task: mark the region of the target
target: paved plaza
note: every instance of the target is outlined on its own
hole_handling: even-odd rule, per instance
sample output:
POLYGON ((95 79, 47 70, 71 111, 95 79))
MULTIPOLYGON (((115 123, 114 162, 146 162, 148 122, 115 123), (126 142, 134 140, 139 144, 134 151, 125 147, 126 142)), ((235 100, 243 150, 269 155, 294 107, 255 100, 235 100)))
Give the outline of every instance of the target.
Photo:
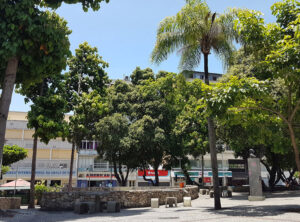
POLYGON ((142 221, 162 221, 166 222, 171 221, 184 221, 188 222, 193 221, 207 221, 212 222, 216 221, 225 222, 239 222, 243 221, 252 222, 270 222, 279 221, 300 222, 300 191, 291 191, 265 195, 268 198, 264 201, 258 202, 248 202, 246 193, 242 194, 234 193, 233 198, 225 199, 222 198, 222 205, 223 209, 218 211, 213 210, 213 199, 206 196, 201 196, 197 199, 192 201, 192 207, 183 207, 182 203, 179 204, 177 208, 165 208, 163 205, 156 209, 146 208, 142 208, 122 209, 120 213, 104 213, 77 215, 69 211, 54 212, 42 211, 38 209, 33 210, 23 209, 6 212, 11 216, 4 217, 0 217, 0 221, 15 222, 61 222, 65 221, 86 222, 97 222, 101 221, 105 222, 118 221, 141 222, 142 221))

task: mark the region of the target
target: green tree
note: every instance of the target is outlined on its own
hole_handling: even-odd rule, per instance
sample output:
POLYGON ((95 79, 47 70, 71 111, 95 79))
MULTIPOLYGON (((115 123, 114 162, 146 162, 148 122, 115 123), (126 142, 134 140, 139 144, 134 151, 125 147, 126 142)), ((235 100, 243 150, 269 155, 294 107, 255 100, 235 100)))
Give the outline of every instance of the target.
POLYGON ((68 138, 72 143, 71 159, 70 163, 69 184, 68 189, 71 190, 72 186, 72 182, 73 166, 74 160, 75 146, 79 148, 81 144, 82 140, 86 139, 91 140, 95 139, 96 132, 96 128, 95 124, 97 123, 99 119, 103 118, 108 112, 107 104, 104 98, 99 95, 97 91, 93 91, 88 94, 84 93, 76 99, 76 104, 77 105, 73 106, 74 115, 70 117, 68 127, 69 134, 68 138))
POLYGON ((10 165, 21 160, 26 158, 27 156, 27 150, 26 150, 23 148, 16 145, 11 146, 7 145, 4 146, 3 157, 2 170, 1 174, 3 175, 10 170, 9 164, 10 165))
POLYGON ((0 101, 0 166, 2 163, 3 149, 6 127, 6 122, 15 83, 20 83, 27 86, 33 82, 40 82, 44 77, 54 75, 66 67, 66 59, 69 54, 69 45, 68 35, 72 32, 66 27, 66 22, 53 12, 43 11, 39 9, 38 5, 39 1, 33 0, 16 1, 2 0, 0 6, 0 42, 1 46, 0 53, 0 71, 1 87, 2 91, 0 101))
POLYGON ((13 163, 17 162, 26 158, 28 151, 23 148, 16 145, 8 146, 10 145, 6 145, 4 146, 3 159, 3 166, 8 166, 12 164, 13 163))
POLYGON ((300 19, 299 12, 299 2, 291 0, 284 1, 275 3, 271 8, 273 15, 277 18, 276 23, 270 24, 265 24, 260 12, 245 10, 236 10, 235 12, 237 19, 235 23, 235 27, 240 37, 241 42, 244 47, 246 56, 250 55, 253 59, 252 65, 256 69, 255 76, 261 79, 270 79, 269 86, 270 90, 270 94, 266 94, 264 98, 257 98, 256 102, 248 105, 248 109, 255 109, 269 112, 270 115, 274 115, 280 118, 286 124, 295 156, 295 160, 298 170, 300 170, 299 145, 297 141, 295 123, 297 122, 300 105, 299 88, 299 52, 300 46, 299 42, 300 34, 299 23, 300 19))
POLYGON ((129 172, 137 166, 137 161, 134 155, 135 151, 131 150, 132 146, 128 140, 129 122, 128 118, 118 113, 115 113, 110 116, 105 117, 96 124, 97 130, 96 138, 99 143, 98 150, 99 155, 106 160, 113 164, 114 172, 116 178, 118 182, 121 186, 126 186, 129 172), (124 174, 123 170, 123 166, 126 166, 126 173, 124 174))
POLYGON ((272 190, 282 177, 282 172, 286 170, 293 171, 295 165, 291 158, 292 149, 290 143, 288 133, 282 122, 282 120, 275 117, 270 116, 269 113, 255 110, 247 110, 237 111, 229 110, 227 113, 225 118, 220 118, 218 122, 218 136, 234 151, 236 156, 239 156, 246 160, 249 156, 249 150, 253 149, 263 165, 265 166, 269 174, 269 188, 272 190))
MULTIPOLYGON (((92 47, 86 42, 80 44, 78 49, 75 50, 75 55, 68 60, 69 72, 65 74, 66 96, 69 106, 69 111, 74 111, 74 115, 71 119, 70 124, 70 130, 69 139, 72 144, 72 148, 70 164, 69 183, 68 187, 70 191, 72 187, 72 182, 73 166, 75 149, 75 145, 79 146, 82 139, 91 136, 82 134, 83 133, 90 130, 88 126, 89 124, 93 124, 96 122, 88 122, 92 116, 88 113, 77 114, 76 110, 86 102, 81 98, 84 93, 88 94, 93 91, 92 95, 97 96, 94 98, 86 94, 83 98, 88 98, 89 101, 95 100, 97 102, 102 99, 96 95, 98 94, 105 97, 108 83, 110 82, 104 68, 108 68, 108 63, 106 63, 98 53, 98 49, 96 47, 92 47), (75 125, 79 123, 80 121, 81 125, 75 125)), ((95 118, 98 118, 96 114, 95 118)))
POLYGON ((144 172, 144 180, 149 181, 155 186, 159 186, 159 182, 158 169, 162 161, 164 154, 164 146, 166 145, 165 141, 165 133, 163 129, 159 127, 159 123, 157 119, 154 119, 147 115, 144 115, 143 117, 132 124, 129 129, 129 135, 131 143, 131 146, 135 147, 135 152, 137 153, 139 160, 138 159, 139 166, 144 172), (149 165, 153 167, 155 174, 155 182, 151 179, 147 179, 145 174, 147 170, 149 165))
POLYGON ((40 81, 45 77, 52 73, 56 73, 65 68, 65 62, 66 58, 69 53, 69 42, 67 37, 70 33, 66 26, 66 22, 58 17, 56 14, 41 10, 40 7, 45 7, 58 8, 64 2, 70 4, 81 3, 84 11, 87 11, 89 7, 95 10, 99 10, 101 1, 109 2, 109 0, 26 0, 20 1, 2 0, 0 8, 0 33, 1 31, 0 40, 1 47, 0 54, 0 65, 1 81, 0 85, 2 90, 0 101, 0 165, 2 164, 3 150, 6 127, 6 121, 10 105, 15 82, 19 82, 23 84, 27 84, 33 81, 40 81))
MULTIPOLYGON (((206 3, 199 0, 190 0, 176 16, 165 18, 160 24, 157 34, 157 41, 151 57, 154 62, 159 63, 167 58, 169 54, 174 52, 175 50, 179 50, 181 56, 180 67, 189 70, 199 65, 202 54, 204 58, 205 83, 209 85, 208 59, 208 55, 213 52, 221 57, 225 63, 230 59, 233 47, 232 42, 235 36, 233 29, 232 16, 212 14, 209 9, 206 3)), ((213 175, 215 209, 220 209, 221 207, 218 177, 218 171, 216 149, 215 128, 212 115, 207 120, 208 124, 209 140, 211 158, 213 175)))
POLYGON ((109 3, 109 0, 45 0, 43 1, 39 1, 42 5, 47 6, 52 8, 56 8, 60 7, 62 3, 72 4, 81 3, 84 11, 86 11, 90 8, 91 8, 96 11, 100 9, 100 3, 106 1, 104 2, 109 3))
POLYGON ((36 164, 37 146, 38 138, 42 142, 47 144, 50 140, 58 137, 62 137, 64 138, 67 134, 67 124, 64 119, 64 115, 67 110, 67 102, 64 98, 63 94, 63 90, 64 90, 62 81, 63 77, 62 75, 58 75, 51 78, 46 78, 40 83, 29 86, 29 87, 20 89, 21 93, 26 96, 25 101, 26 102, 32 101, 31 110, 29 111, 27 116, 28 120, 27 128, 33 128, 34 130, 33 139, 34 137, 33 147, 32 162, 31 177, 30 196, 30 200, 29 207, 34 209, 34 191, 36 164))
POLYGON ((151 68, 147 68, 143 70, 138 67, 136 67, 136 68, 130 76, 132 84, 136 85, 141 84, 142 84, 144 80, 148 80, 150 79, 154 80, 155 77, 154 76, 153 70, 151 68))

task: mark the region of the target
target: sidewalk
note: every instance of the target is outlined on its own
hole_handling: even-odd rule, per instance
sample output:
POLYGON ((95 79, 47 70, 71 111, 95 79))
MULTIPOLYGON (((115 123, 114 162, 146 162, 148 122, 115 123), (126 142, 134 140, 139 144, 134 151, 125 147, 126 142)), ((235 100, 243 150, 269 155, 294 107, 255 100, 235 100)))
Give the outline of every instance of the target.
POLYGON ((226 199, 228 198, 221 199, 223 209, 217 211, 213 210, 214 199, 207 196, 201 196, 197 199, 192 201, 192 207, 186 208, 183 207, 182 203, 176 208, 165 208, 163 205, 156 209, 146 208, 142 208, 122 209, 120 213, 110 214, 112 213, 103 213, 79 215, 75 214, 72 212, 49 212, 41 211, 37 209, 33 210, 24 209, 16 210, 14 217, 0 217, 0 221, 15 222, 52 222, 65 221, 88 222, 104 221, 102 222, 121 221, 137 222, 146 221, 162 221, 166 222, 173 221, 193 222, 191 221, 228 222, 270 222, 279 221, 300 222, 300 191, 295 191, 291 192, 284 192, 266 195, 266 200, 259 202, 249 202, 246 194, 233 193, 233 198, 226 199))

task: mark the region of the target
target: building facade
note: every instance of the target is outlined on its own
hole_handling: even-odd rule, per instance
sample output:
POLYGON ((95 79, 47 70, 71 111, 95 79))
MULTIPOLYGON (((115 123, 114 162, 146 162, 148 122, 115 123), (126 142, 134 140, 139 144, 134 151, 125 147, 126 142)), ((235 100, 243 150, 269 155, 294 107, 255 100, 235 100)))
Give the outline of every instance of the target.
MULTIPOLYGON (((36 169, 36 181, 44 181, 48 185, 63 185, 68 183, 69 174, 70 168, 71 144, 66 141, 64 141, 60 138, 56 138, 58 139, 52 140, 47 144, 38 141, 36 169)), ((17 178, 21 178, 30 181, 31 175, 33 136, 34 130, 27 128, 27 112, 9 112, 7 123, 5 139, 5 145, 17 145, 26 149, 28 152, 27 158, 11 165, 11 170, 4 175, 3 176, 1 183, 8 182, 17 178)), ((73 185, 76 185, 77 154, 74 161, 73 178, 73 185)))

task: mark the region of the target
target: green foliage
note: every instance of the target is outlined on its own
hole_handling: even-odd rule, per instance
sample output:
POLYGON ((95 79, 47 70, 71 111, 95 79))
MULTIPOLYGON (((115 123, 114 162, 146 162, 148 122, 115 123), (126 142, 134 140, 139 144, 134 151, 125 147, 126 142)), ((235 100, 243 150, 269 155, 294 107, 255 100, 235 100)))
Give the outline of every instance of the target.
POLYGON ((130 139, 128 136, 129 127, 130 123, 128 118, 119 113, 115 113, 100 120, 96 125, 97 132, 96 134, 96 138, 99 143, 98 149, 97 150, 100 157, 108 161, 113 164, 114 172, 119 184, 122 186, 126 186, 127 179, 130 171, 138 166, 139 160, 136 151, 133 147, 130 139), (126 170, 124 173, 122 166, 126 166, 126 170))
POLYGON ((271 163, 273 174, 275 168, 279 166, 276 161, 283 158, 288 164, 279 167, 287 169, 293 168, 295 162, 291 161, 291 141, 294 150, 295 158, 298 168, 300 168, 298 144, 299 140, 298 136, 299 132, 295 124, 299 119, 299 106, 300 102, 299 93, 299 21, 299 2, 290 0, 275 3, 271 8, 273 14, 277 19, 276 23, 270 24, 266 24, 261 16, 261 13, 249 10, 235 10, 233 11, 237 17, 234 27, 239 35, 243 48, 236 53, 229 70, 229 74, 222 80, 225 84, 217 84, 215 89, 212 89, 213 98, 207 102, 211 110, 220 117, 220 124, 223 129, 222 133, 237 153, 242 155, 247 154, 247 149, 256 147, 259 153, 264 153, 267 162, 271 163), (256 77, 256 79, 247 77, 256 77))
POLYGON ((75 52, 75 56, 73 56, 68 60, 69 72, 65 74, 65 87, 66 91, 65 96, 68 103, 68 111, 74 111, 74 115, 70 118, 69 127, 69 140, 76 143, 78 147, 81 142, 81 140, 91 138, 95 135, 95 128, 94 124, 101 118, 104 116, 107 111, 107 105, 103 98, 107 93, 107 86, 110 81, 109 80, 107 74, 104 69, 109 66, 98 53, 98 49, 95 47, 91 47, 86 41, 78 46, 80 47, 75 52))
POLYGON ((26 149, 23 148, 16 145, 11 146, 7 145, 4 146, 3 155, 3 166, 8 166, 15 162, 17 162, 21 160, 26 158, 28 153, 26 149))
POLYGON ((43 0, 45 1, 41 1, 41 5, 44 6, 53 7, 51 8, 56 8, 60 7, 62 3, 73 4, 77 3, 81 3, 84 11, 86 11, 90 8, 91 8, 96 11, 100 9, 100 3, 105 1, 107 3, 110 1, 108 0, 43 0))
POLYGON ((28 120, 27 128, 34 128, 35 130, 34 137, 38 137, 43 142, 47 144, 50 140, 59 137, 66 137, 67 133, 67 124, 64 118, 65 113, 67 109, 67 103, 62 94, 61 89, 62 91, 61 84, 62 76, 57 76, 56 78, 50 79, 51 78, 46 79, 40 84, 34 85, 24 90, 24 88, 22 93, 27 96, 27 101, 30 100, 33 102, 27 116, 28 120), (36 89, 40 87, 40 93, 36 95, 36 89))
POLYGON ((0 40, 1 44, 0 51, 0 66, 1 80, 3 81, 7 61, 12 57, 17 56, 19 60, 19 63, 16 82, 28 85, 32 83, 41 81, 44 77, 54 75, 66 67, 66 60, 70 53, 69 48, 70 44, 67 36, 72 32, 67 27, 67 22, 58 16, 56 13, 47 11, 41 11, 36 4, 37 0, 12 1, 2 0, 0 7, 0 40))
POLYGON ((202 100, 198 100, 194 97, 191 97, 187 102, 184 108, 181 113, 177 116, 176 123, 174 130, 174 133, 178 140, 181 140, 182 148, 182 156, 191 155, 197 157, 202 154, 205 154, 208 150, 208 141, 207 120, 207 115, 205 111, 205 105, 202 100))
POLYGON ((2 165, 1 172, 2 176, 3 175, 10 171, 10 168, 11 167, 7 166, 2 165))
POLYGON ((104 69, 108 67, 108 63, 102 60, 102 57, 98 53, 98 49, 95 47, 91 47, 87 42, 83 42, 85 43, 80 44, 78 49, 75 50, 75 55, 68 60, 69 72, 65 74, 67 98, 70 104, 70 110, 74 110, 72 106, 76 105, 76 95, 80 96, 84 93, 88 93, 91 91, 97 91, 100 95, 105 96, 106 92, 107 85, 109 82, 107 74, 104 69))
POLYGON ((125 82, 125 81, 118 80, 109 88, 108 93, 109 113, 111 114, 116 113, 120 113, 126 116, 130 119, 131 119, 132 106, 133 100, 132 102, 132 97, 134 93, 134 86, 125 82))
POLYGON ((154 169, 158 169, 159 165, 161 164, 164 153, 164 148, 166 144, 166 140, 165 131, 159 127, 159 123, 157 119, 154 119, 147 115, 144 115, 142 118, 133 123, 130 127, 129 132, 129 136, 132 142, 131 143, 135 148, 135 149, 138 154, 140 167, 144 168, 148 168, 148 164, 154 167, 154 169))
POLYGON ((179 50, 180 56, 181 54, 180 68, 190 70, 199 65, 202 54, 209 54, 212 50, 223 59, 226 65, 232 53, 233 46, 232 41, 235 37, 235 33, 232 32, 233 28, 232 17, 230 14, 218 15, 211 13, 206 3, 199 0, 191 0, 185 5, 177 15, 165 18, 160 24, 157 33, 157 39, 156 44, 151 56, 152 62, 160 63, 167 58, 169 54, 173 53, 175 50, 179 50))
POLYGON ((45 181, 40 181, 42 182, 39 182, 34 186, 35 190, 35 197, 38 201, 39 202, 41 201, 42 195, 43 193, 48 192, 58 192, 60 191, 62 187, 58 185, 54 184, 56 185, 54 187, 50 187, 45 185, 45 181))
POLYGON ((144 80, 154 80, 154 74, 152 70, 153 69, 147 68, 143 70, 140 69, 140 67, 136 67, 136 68, 131 75, 130 74, 132 84, 136 85, 141 84, 142 84, 144 80))
POLYGON ((97 91, 93 91, 88 94, 84 93, 78 99, 78 104, 74 107, 74 111, 76 114, 70 117, 70 121, 69 126, 70 134, 74 140, 78 147, 83 139, 94 139, 94 135, 96 135, 96 128, 95 124, 108 113, 108 106, 104 98, 99 95, 97 91))

